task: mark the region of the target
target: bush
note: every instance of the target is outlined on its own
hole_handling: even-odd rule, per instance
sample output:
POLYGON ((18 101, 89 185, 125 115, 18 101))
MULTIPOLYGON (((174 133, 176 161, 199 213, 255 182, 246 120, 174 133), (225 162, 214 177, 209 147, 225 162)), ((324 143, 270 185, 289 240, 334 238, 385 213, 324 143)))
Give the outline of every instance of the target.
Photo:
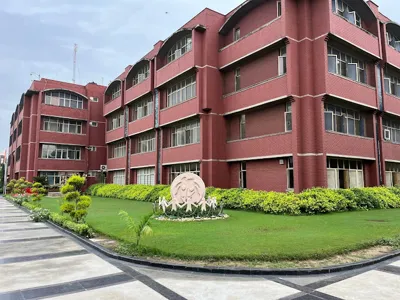
POLYGON ((87 210, 91 203, 91 198, 88 196, 82 196, 80 192, 85 183, 85 178, 77 175, 72 175, 67 181, 66 185, 63 186, 60 191, 64 196, 64 200, 61 206, 61 211, 69 214, 72 219, 76 222, 82 222, 86 216, 88 212, 87 210))
POLYGON ((22 206, 30 210, 31 211, 35 210, 37 207, 33 204, 28 202, 24 202, 23 201, 22 206))
POLYGON ((55 223, 80 235, 86 237, 91 237, 93 236, 93 232, 90 227, 86 224, 76 223, 70 220, 71 219, 65 216, 62 216, 56 213, 50 213, 49 218, 51 221, 55 223))
POLYGON ((49 219, 50 212, 48 209, 38 208, 34 208, 30 216, 31 219, 35 222, 40 222, 45 221, 49 219))
MULTIPOLYGON (((223 189, 210 187, 206 189, 206 197, 215 197, 218 203, 222 201, 224 204, 224 208, 233 209, 241 209, 253 211, 261 211, 271 214, 285 214, 290 215, 317 214, 358 210, 381 209, 400 208, 400 187, 387 188, 385 187, 361 188, 334 190, 323 188, 315 188, 304 191, 298 194, 260 191, 256 191, 245 189, 223 189)), ((130 185, 124 186, 112 184, 97 184, 90 187, 88 191, 91 195, 95 196, 126 199, 140 201, 154 202, 161 198, 165 197, 166 201, 171 201, 170 186, 160 185, 153 186, 139 185, 130 185)))

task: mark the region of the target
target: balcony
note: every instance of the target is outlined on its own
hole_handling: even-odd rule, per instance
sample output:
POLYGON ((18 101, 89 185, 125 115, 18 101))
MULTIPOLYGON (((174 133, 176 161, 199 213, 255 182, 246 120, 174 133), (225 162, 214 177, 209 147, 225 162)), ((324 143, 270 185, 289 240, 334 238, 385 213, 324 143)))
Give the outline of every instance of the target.
POLYGON ((183 73, 194 67, 195 67, 194 51, 191 50, 179 58, 157 70, 156 75, 155 82, 155 86, 158 87, 162 85, 178 75, 183 73))
POLYGON ((386 44, 386 48, 387 58, 388 63, 394 66, 399 69, 400 69, 400 53, 392 47, 391 46, 386 44))
POLYGON ((41 106, 41 115, 59 117, 72 119, 87 120, 88 118, 88 110, 86 109, 77 109, 66 107, 55 106, 49 105, 42 103, 41 106))
POLYGON ((238 160, 250 158, 260 158, 265 157, 265 158, 277 156, 282 155, 291 155, 292 151, 292 135, 290 131, 286 133, 281 133, 277 134, 245 139, 241 140, 227 142, 226 147, 226 156, 227 160, 238 160))
POLYGON ((107 169, 110 170, 117 170, 126 169, 126 157, 119 157, 121 158, 116 158, 110 159, 110 157, 107 161, 107 169))
POLYGON ((103 115, 106 116, 111 113, 117 110, 122 107, 122 96, 120 96, 104 104, 103 111, 103 115))
POLYGON ((377 57, 380 57, 379 42, 377 37, 370 33, 360 28, 332 12, 330 20, 330 30, 332 34, 345 41, 358 47, 371 54, 377 57))
POLYGON ((199 112, 199 101, 197 97, 190 100, 186 101, 174 106, 162 109, 160 112, 160 126, 171 123, 176 121, 190 116, 197 115, 199 112))
POLYGON ((344 99, 356 102, 363 105, 363 104, 370 107, 377 108, 377 104, 376 89, 371 86, 351 80, 351 79, 334 74, 330 73, 327 73, 326 82, 326 90, 327 94, 335 97, 344 99))
POLYGON ((129 123, 128 128, 128 134, 129 136, 137 134, 151 129, 154 128, 154 114, 152 114, 143 118, 129 123))
POLYGON ((119 140, 124 138, 124 127, 122 127, 109 131, 106 132, 106 143, 109 143, 114 141, 119 140))
POLYGON ((384 92, 384 103, 385 111, 396 115, 400 116, 400 98, 390 94, 384 92))
POLYGON ((76 134, 62 133, 46 131, 40 131, 40 137, 39 139, 41 143, 51 143, 62 144, 79 145, 83 145, 81 146, 87 145, 87 135, 81 134, 76 134))
POLYGON ((21 159, 15 163, 14 169, 14 173, 20 172, 21 166, 21 159))
POLYGON ((155 151, 146 153, 133 154, 131 155, 130 164, 130 168, 135 168, 149 166, 155 166, 157 163, 157 152, 155 151))
POLYGON ((195 144, 187 145, 183 146, 168 148, 164 148, 162 151, 162 163, 165 164, 170 164, 183 162, 190 161, 200 160, 202 152, 201 151, 201 146, 200 142, 195 144))
POLYGON ((245 57, 271 45, 278 41, 284 37, 282 22, 282 18, 278 18, 267 24, 259 28, 235 42, 221 49, 219 53, 219 67, 222 68, 245 57))
POLYGON ((386 142, 386 141, 382 143, 383 157, 385 160, 389 160, 400 161, 400 144, 395 144, 390 142, 386 142))
POLYGON ((17 144, 16 145, 17 147, 22 145, 22 136, 24 135, 20 134, 17 138, 17 144))
POLYGON ((44 170, 55 171, 59 170, 66 171, 74 171, 85 172, 86 168, 86 161, 84 160, 71 160, 49 159, 45 159, 39 158, 37 161, 37 169, 40 170, 44 170))
POLYGON ((147 79, 125 91, 125 104, 127 104, 150 92, 151 92, 151 74, 147 79))
POLYGON ((277 98, 283 98, 287 97, 288 93, 287 86, 287 76, 279 76, 281 77, 276 77, 241 90, 224 96, 223 102, 224 104, 224 112, 229 113, 240 110, 266 103, 277 98))
POLYGON ((325 137, 325 150, 328 155, 338 155, 346 157, 359 157, 375 159, 375 146, 374 139, 372 138, 361 137, 331 132, 326 132, 325 137))

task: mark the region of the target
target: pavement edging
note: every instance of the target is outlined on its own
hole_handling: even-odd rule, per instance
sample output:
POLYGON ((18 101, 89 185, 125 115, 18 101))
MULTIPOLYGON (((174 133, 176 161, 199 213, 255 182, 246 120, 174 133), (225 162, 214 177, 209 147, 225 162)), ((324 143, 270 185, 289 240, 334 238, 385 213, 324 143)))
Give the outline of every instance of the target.
MULTIPOLYGON (((159 268, 165 269, 204 273, 226 274, 249 275, 273 275, 288 276, 293 275, 297 276, 302 275, 328 274, 333 273, 358 269, 369 266, 400 256, 400 250, 374 258, 354 263, 317 268, 301 268, 279 269, 248 268, 242 267, 218 267, 194 265, 177 264, 158 261, 148 259, 136 258, 132 256, 121 255, 102 246, 86 238, 84 238, 71 231, 60 226, 49 220, 45 222, 68 235, 78 240, 84 244, 94 249, 110 258, 135 264, 159 268)), ((29 210, 22 206, 18 206, 14 203, 6 199, 6 200, 25 211, 30 212, 29 210)))

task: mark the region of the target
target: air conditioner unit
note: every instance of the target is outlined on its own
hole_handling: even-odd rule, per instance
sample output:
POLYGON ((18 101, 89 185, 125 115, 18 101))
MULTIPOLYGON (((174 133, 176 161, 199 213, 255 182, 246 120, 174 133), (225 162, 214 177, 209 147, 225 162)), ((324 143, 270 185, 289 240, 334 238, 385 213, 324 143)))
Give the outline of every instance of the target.
POLYGON ((387 141, 391 139, 391 131, 389 129, 385 129, 384 132, 384 139, 387 141))
POLYGON ((96 97, 90 97, 90 101, 94 102, 98 102, 100 100, 96 97))
POLYGON ((103 172, 107 171, 107 165, 100 165, 100 170, 103 172))
POLYGON ((96 147, 94 146, 89 146, 85 148, 88 150, 91 151, 96 151, 96 147))
POLYGON ((98 123, 93 121, 89 122, 89 125, 93 127, 97 127, 98 125, 98 123))

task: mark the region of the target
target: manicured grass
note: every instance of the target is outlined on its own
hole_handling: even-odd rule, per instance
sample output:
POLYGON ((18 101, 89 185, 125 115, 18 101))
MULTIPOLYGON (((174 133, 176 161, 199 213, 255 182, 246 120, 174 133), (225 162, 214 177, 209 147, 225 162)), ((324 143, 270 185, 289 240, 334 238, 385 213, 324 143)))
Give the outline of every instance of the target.
MULTIPOLYGON (((400 209, 384 210, 360 211, 311 216, 285 216, 267 215, 262 213, 228 210, 224 211, 231 216, 224 220, 197 222, 170 222, 152 221, 154 236, 143 238, 142 245, 152 249, 157 249, 158 253, 167 256, 196 259, 242 259, 273 260, 323 258, 333 255, 374 245, 382 238, 392 238, 400 235, 400 209)), ((117 213, 122 209, 127 211, 136 220, 152 211, 152 203, 148 203, 117 199, 92 197, 93 201, 86 222, 95 230, 116 239, 124 241, 133 241, 117 213)), ((43 198, 42 206, 58 213, 58 199, 50 198, 43 198)))

